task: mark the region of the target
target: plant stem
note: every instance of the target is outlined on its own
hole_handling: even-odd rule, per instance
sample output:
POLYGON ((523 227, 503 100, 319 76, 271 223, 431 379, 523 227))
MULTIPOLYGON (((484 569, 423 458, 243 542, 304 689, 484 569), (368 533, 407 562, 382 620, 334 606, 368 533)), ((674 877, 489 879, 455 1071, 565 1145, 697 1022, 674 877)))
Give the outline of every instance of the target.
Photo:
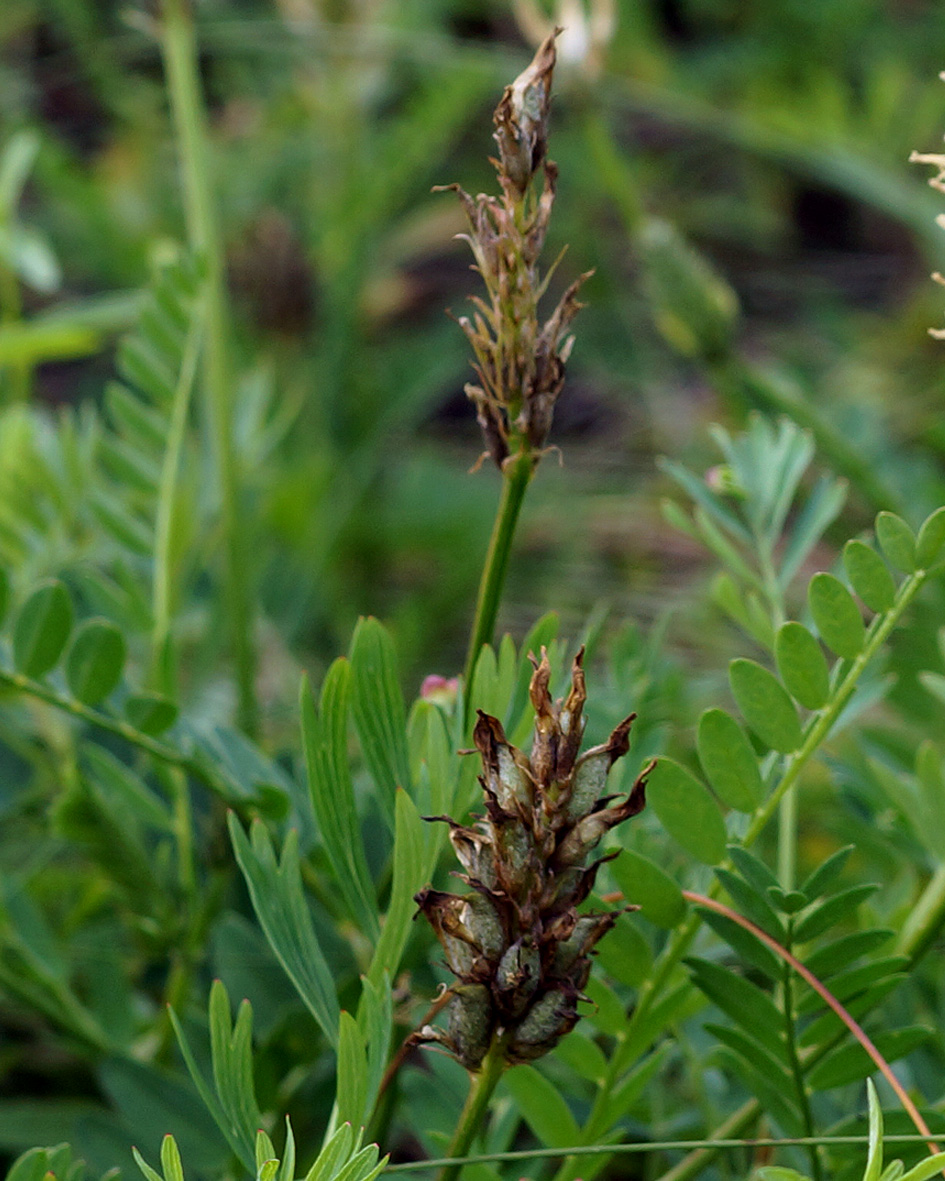
POLYGON ((177 679, 170 638, 174 591, 173 581, 173 555, 176 522, 177 492, 188 413, 200 350, 201 334, 201 309, 197 307, 186 342, 180 372, 174 395, 170 424, 164 451, 156 511, 152 598, 152 677, 158 689, 172 698, 176 697, 177 679))
MULTIPOLYGON (((489 1102, 506 1066, 505 1051, 506 1047, 505 1038, 496 1036, 482 1063, 479 1073, 473 1079, 468 1096, 447 1154, 451 1158, 465 1156, 476 1133, 480 1127, 489 1102)), ((438 1175, 437 1181, 456 1181, 463 1167, 460 1163, 451 1163, 443 1168, 438 1175)))
POLYGON ((239 724, 250 736, 256 733, 255 667, 245 522, 241 519, 239 471, 233 436, 232 394, 234 385, 229 356, 229 317, 225 281, 225 258, 212 189, 205 113, 200 89, 195 31, 189 0, 164 0, 161 40, 172 117, 179 148, 186 221, 190 245, 207 268, 204 367, 209 425, 220 491, 224 553, 223 600, 229 613, 230 638, 236 670, 239 724))
POLYGON ((535 469, 534 459, 528 451, 523 449, 507 461, 503 476, 503 488, 481 577, 464 676, 468 719, 473 673, 483 645, 492 642, 501 597, 505 581, 514 533, 527 488, 535 469))
POLYGON ((0 687, 9 687, 31 697, 45 702, 62 711, 121 738, 170 767, 178 767, 195 777, 223 799, 229 801, 230 794, 209 760, 203 760, 157 740, 137 729, 122 719, 101 712, 24 675, 4 668, 0 668, 0 687))

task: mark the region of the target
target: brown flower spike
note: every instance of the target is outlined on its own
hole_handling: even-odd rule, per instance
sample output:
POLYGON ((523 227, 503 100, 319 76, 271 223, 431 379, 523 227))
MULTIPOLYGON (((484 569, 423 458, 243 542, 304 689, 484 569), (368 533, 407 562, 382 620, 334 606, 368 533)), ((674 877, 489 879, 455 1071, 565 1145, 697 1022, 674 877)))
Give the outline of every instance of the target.
POLYGON ((470 232, 459 236, 469 242, 488 297, 470 297, 476 312, 457 319, 474 350, 477 382, 466 384, 465 391, 475 405, 488 453, 500 469, 513 452, 526 451, 536 463, 544 449, 573 341, 566 331, 580 307, 576 292, 592 272, 582 275, 568 288, 550 317, 542 324, 537 309, 555 267, 542 280, 537 263, 544 242, 554 200, 557 166, 546 158, 551 83, 555 60, 555 30, 540 46, 531 64, 505 91, 493 115, 499 160, 492 159, 502 191, 501 197, 480 194, 473 198, 457 184, 439 187, 457 192, 467 217, 470 232), (543 173, 542 191, 539 196, 532 185, 540 169, 543 173))
POLYGON ((586 866, 585 861, 607 831, 644 808, 647 767, 623 802, 603 794, 610 768, 628 749, 633 713, 619 724, 606 743, 579 754, 584 725, 585 687, 581 649, 573 662, 571 691, 563 701, 554 702, 549 694, 550 666, 544 649, 531 679, 530 696, 536 713, 533 746, 528 757, 509 743, 498 720, 480 711, 473 738, 482 760, 485 815, 466 828, 448 817, 430 817, 449 823, 451 844, 466 873, 458 875, 472 890, 460 896, 425 888, 415 897, 421 911, 433 927, 457 983, 451 987, 447 1029, 423 1028, 421 1039, 442 1044, 467 1068, 476 1072, 494 1039, 501 1039, 506 1060, 513 1063, 535 1059, 550 1051, 578 1020, 577 1004, 590 972, 590 955, 596 942, 612 928, 620 912, 578 914, 577 907, 588 897, 603 857, 586 866))

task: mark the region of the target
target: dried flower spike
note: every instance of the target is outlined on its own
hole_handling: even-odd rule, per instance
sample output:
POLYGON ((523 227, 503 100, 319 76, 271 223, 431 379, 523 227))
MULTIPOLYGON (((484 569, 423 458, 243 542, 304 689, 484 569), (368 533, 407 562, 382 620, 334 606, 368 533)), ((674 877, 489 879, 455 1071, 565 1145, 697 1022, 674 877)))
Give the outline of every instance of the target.
POLYGON ((578 1020, 577 1004, 590 972, 590 955, 596 942, 612 928, 620 912, 578 914, 577 907, 588 897, 603 858, 584 864, 605 833, 644 808, 647 767, 624 801, 603 794, 611 765, 628 750, 633 714, 618 725, 606 743, 579 754, 584 728, 583 708, 586 697, 581 649, 573 661, 571 690, 563 701, 554 702, 549 693, 550 666, 544 649, 531 679, 530 694, 537 715, 530 757, 509 744, 499 720, 480 711, 473 738, 482 760, 485 813, 467 828, 448 817, 431 817, 449 824, 451 844, 466 873, 459 875, 472 892, 456 895, 426 888, 415 897, 421 912, 433 927, 454 977, 446 1030, 426 1026, 421 1039, 442 1044, 467 1068, 475 1072, 497 1038, 507 1062, 529 1061, 550 1051, 578 1020))
POLYGON ((576 293, 590 273, 583 275, 568 288, 553 313, 542 325, 537 308, 550 276, 539 276, 538 259, 545 239, 555 195, 556 165, 546 157, 551 85, 555 61, 555 37, 562 31, 556 28, 542 43, 529 67, 506 89, 493 115, 499 156, 495 164, 502 197, 480 194, 474 198, 457 185, 439 187, 457 192, 469 222, 469 233, 459 236, 468 241, 487 290, 487 298, 472 297, 476 312, 457 319, 473 348, 478 382, 466 384, 465 391, 475 406, 488 453, 500 469, 513 454, 526 453, 537 464, 550 430, 554 406, 563 386, 566 361, 574 341, 566 331, 580 307, 576 293), (537 194, 534 183, 539 170, 544 174, 541 194, 537 194))

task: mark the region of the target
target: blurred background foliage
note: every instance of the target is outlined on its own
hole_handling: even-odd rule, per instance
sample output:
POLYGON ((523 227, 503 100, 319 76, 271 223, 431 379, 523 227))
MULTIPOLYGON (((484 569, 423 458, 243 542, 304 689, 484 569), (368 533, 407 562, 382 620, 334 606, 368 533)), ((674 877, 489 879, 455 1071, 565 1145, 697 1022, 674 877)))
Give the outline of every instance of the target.
MULTIPOLYGON (((654 520, 655 454, 701 455, 708 420, 739 421, 749 405, 788 406, 838 448, 824 458, 855 481, 846 523, 863 524, 877 497, 921 511, 939 502, 940 386, 938 348, 924 333, 939 318, 939 294, 926 280, 941 255, 934 196, 905 161, 911 148, 930 150, 940 135, 945 94, 933 81, 945 57, 945 14, 933 3, 739 3, 716 0, 563 4, 562 60, 557 76, 552 153, 562 171, 550 256, 568 242, 559 284, 595 266, 556 429, 564 466, 546 462, 526 510, 503 623, 520 635, 543 608, 555 607, 572 633, 602 599, 621 617, 654 618, 677 591, 685 596, 700 555, 654 520), (723 304, 733 292, 741 311, 709 349, 668 308, 678 296, 674 257, 687 241, 712 270, 723 304), (669 245, 648 219, 657 212, 675 231, 669 245)), ((442 313, 475 289, 462 242, 460 210, 430 185, 457 180, 472 190, 489 185, 490 108, 552 14, 550 6, 445 0, 316 4, 315 0, 206 0, 195 6, 241 372, 282 424, 277 458, 253 486, 255 579, 274 644, 319 665, 342 647, 358 614, 374 611, 393 625, 411 677, 456 670, 498 482, 488 469, 466 477, 480 444, 461 386, 468 371, 464 338, 442 313)), ((103 0, 8 0, 1 13, 0 143, 28 132, 33 156, 1 213, 5 301, 0 348, 6 400, 30 387, 39 404, 78 407, 98 397, 114 366, 113 346, 162 243, 183 238, 180 186, 157 45, 148 34, 148 6, 103 0)))

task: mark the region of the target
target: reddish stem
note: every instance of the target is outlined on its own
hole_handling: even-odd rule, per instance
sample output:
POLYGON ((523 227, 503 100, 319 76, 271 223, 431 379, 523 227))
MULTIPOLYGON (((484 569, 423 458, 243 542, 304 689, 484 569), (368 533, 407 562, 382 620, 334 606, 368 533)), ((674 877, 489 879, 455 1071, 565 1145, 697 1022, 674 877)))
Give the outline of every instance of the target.
POLYGON ((932 1139, 930 1130, 920 1113, 892 1071, 889 1064, 863 1029, 835 996, 790 952, 758 926, 721 902, 691 891, 683 890, 683 896, 690 902, 711 909, 735 922, 760 940, 784 961, 811 986, 841 1020, 863 1047, 891 1087, 918 1130, 925 1137, 930 1153, 938 1154, 940 1149, 932 1139))

